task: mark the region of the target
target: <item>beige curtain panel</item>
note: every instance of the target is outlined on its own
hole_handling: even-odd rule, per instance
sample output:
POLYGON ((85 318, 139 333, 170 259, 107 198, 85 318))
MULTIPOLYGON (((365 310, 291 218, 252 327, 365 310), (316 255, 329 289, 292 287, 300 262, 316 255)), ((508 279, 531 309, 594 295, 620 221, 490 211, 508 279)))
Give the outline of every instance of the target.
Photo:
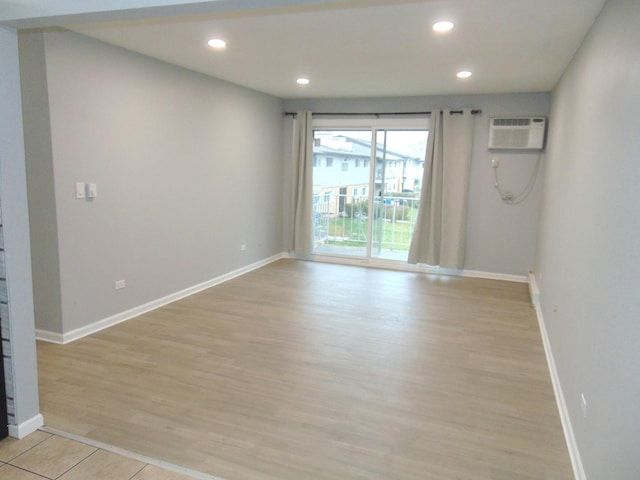
POLYGON ((293 250, 297 256, 306 256, 311 254, 313 250, 313 214, 312 210, 313 180, 313 146, 312 111, 299 111, 296 115, 294 130, 294 159, 295 167, 294 178, 295 182, 294 189, 295 205, 293 223, 293 250))
POLYGON ((474 116, 471 109, 432 111, 420 200, 419 212, 409 251, 408 263, 413 264, 419 263, 461 270, 464 266, 467 209, 470 171, 474 126, 474 116))

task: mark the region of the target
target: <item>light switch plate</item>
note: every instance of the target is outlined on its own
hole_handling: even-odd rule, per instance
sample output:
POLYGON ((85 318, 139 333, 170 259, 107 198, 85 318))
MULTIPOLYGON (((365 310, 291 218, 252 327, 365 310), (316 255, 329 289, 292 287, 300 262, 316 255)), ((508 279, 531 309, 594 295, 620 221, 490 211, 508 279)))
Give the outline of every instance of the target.
POLYGON ((87 198, 88 198, 92 199, 97 197, 97 184, 95 183, 87 183, 86 186, 86 192, 87 198))
POLYGON ((76 198, 79 199, 84 199, 86 195, 85 194, 85 183, 83 182, 77 182, 76 185, 76 198))

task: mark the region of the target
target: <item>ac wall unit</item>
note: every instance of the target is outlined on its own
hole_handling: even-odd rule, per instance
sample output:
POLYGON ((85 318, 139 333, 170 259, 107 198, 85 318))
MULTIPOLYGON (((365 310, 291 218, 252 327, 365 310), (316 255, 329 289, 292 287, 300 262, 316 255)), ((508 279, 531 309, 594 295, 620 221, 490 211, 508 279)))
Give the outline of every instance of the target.
POLYGON ((489 149, 542 150, 544 147, 546 127, 546 117, 495 117, 490 119, 489 149))

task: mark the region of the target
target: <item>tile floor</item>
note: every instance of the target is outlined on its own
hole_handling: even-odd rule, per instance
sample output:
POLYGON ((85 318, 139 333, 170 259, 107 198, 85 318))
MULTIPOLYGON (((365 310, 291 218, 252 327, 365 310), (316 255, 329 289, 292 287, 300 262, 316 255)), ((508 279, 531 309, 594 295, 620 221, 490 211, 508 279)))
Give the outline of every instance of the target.
POLYGON ((153 465, 73 440, 39 430, 20 440, 9 438, 0 441, 0 480, 155 480, 193 480, 194 477, 163 469, 153 465))

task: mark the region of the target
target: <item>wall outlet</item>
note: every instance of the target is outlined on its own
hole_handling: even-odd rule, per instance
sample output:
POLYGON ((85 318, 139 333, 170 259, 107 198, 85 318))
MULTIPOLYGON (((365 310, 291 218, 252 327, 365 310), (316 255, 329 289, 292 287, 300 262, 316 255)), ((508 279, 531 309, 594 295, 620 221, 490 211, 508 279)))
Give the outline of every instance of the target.
POLYGON ((117 290, 122 289, 126 287, 126 283, 125 280, 119 280, 115 281, 115 289, 117 290))
POLYGON ((240 250, 242 251, 246 251, 247 249, 247 245, 245 244, 241 244, 240 246, 240 250))
POLYGON ((580 402, 581 406, 582 413, 585 418, 587 417, 587 402, 584 394, 581 394, 580 402))

